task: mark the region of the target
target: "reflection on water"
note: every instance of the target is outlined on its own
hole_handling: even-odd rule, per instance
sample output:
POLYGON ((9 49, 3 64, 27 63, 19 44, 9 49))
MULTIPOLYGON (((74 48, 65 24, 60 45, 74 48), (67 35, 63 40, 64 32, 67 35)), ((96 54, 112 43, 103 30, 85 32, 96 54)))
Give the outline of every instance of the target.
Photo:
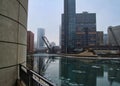
POLYGON ((120 86, 120 61, 112 60, 84 60, 72 58, 68 58, 51 55, 52 56, 46 55, 36 55, 38 56, 34 56, 34 65, 33 69, 40 74, 56 84, 58 86, 120 86))
POLYGON ((62 79, 61 82, 62 80, 62 86, 96 86, 96 80, 97 76, 99 77, 103 77, 103 67, 98 65, 93 65, 93 64, 90 60, 90 64, 89 61, 85 62, 86 61, 82 61, 78 59, 71 59, 61 58, 60 63, 60 75, 62 79))

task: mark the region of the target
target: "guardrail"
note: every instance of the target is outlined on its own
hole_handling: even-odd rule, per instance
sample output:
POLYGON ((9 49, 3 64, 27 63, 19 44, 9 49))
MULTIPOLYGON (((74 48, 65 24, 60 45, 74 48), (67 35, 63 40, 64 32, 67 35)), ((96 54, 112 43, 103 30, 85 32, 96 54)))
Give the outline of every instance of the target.
POLYGON ((35 72, 31 70, 30 70, 24 66, 23 65, 19 65, 19 68, 20 80, 24 82, 26 86, 56 86, 56 85, 45 78, 41 76, 35 72))

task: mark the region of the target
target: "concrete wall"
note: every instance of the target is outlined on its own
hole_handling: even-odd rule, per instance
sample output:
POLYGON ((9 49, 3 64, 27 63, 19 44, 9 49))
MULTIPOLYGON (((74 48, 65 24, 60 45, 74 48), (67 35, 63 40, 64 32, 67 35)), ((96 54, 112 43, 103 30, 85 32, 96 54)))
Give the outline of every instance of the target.
POLYGON ((0 86, 15 86, 16 81, 18 77, 18 65, 16 64, 24 63, 26 60, 26 47, 27 29, 27 16, 28 4, 28 0, 0 0, 0 86))

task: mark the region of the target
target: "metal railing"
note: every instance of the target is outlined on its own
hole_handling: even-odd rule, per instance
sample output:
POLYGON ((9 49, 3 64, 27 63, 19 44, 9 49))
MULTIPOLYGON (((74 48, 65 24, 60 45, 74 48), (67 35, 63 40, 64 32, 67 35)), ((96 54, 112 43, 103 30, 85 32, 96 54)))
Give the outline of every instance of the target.
POLYGON ((56 85, 45 78, 41 76, 35 72, 31 70, 30 70, 24 66, 23 65, 19 65, 19 68, 20 80, 24 82, 26 86, 56 86, 56 85))

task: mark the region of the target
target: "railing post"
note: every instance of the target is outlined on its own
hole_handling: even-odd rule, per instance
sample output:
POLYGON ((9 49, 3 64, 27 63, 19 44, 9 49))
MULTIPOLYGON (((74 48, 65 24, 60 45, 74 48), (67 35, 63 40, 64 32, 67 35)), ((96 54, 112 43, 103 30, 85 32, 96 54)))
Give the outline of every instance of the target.
POLYGON ((19 64, 18 68, 19 66, 19 76, 21 82, 21 64, 19 64))
POLYGON ((29 79, 29 85, 27 86, 33 86, 32 79, 32 72, 31 74, 30 70, 27 70, 28 75, 29 79))
POLYGON ((20 65, 19 66, 20 80, 22 80, 26 85, 27 86, 33 86, 34 85, 34 81, 37 85, 42 86, 44 85, 45 86, 54 86, 56 85, 52 85, 54 84, 50 82, 46 79, 38 74, 31 70, 30 70, 24 66, 20 65))

